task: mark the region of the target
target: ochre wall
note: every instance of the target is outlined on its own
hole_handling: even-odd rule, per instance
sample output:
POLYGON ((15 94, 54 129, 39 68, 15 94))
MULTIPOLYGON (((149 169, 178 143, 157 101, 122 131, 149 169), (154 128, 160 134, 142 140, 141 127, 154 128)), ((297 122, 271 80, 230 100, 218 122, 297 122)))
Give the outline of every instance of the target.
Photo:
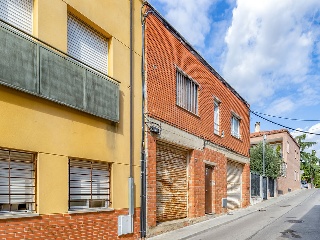
POLYGON ((133 31, 134 47, 133 51, 134 67, 134 86, 130 86, 130 13, 130 1, 96 0, 89 1, 83 0, 35 0, 33 15, 33 35, 63 52, 67 52, 67 18, 68 10, 78 15, 88 24, 109 38, 108 75, 120 82, 120 123, 115 123, 24 93, 0 85, 0 107, 2 114, 0 121, 0 147, 34 152, 38 155, 37 178, 37 213, 43 214, 64 213, 68 212, 68 157, 112 162, 111 186, 111 207, 115 209, 128 208, 128 187, 130 148, 130 88, 134 88, 134 150, 135 206, 140 206, 140 164, 141 120, 142 116, 141 107, 141 34, 140 13, 142 1, 134 1, 134 27, 133 31))

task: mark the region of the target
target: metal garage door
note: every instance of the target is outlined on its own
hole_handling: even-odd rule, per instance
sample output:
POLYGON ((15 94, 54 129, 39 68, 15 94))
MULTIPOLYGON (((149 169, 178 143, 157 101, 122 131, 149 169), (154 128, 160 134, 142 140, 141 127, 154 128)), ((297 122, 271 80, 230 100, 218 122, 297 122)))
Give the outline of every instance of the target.
POLYGON ((243 167, 242 164, 229 161, 228 160, 227 167, 227 205, 228 209, 233 209, 241 207, 241 179, 242 171, 243 167))
POLYGON ((9 23, 17 27, 26 32, 31 34, 32 32, 32 16, 33 0, 0 0, 0 18, 9 23))
POLYGON ((162 222, 170 220, 178 219, 187 217, 187 151, 174 147, 170 145, 161 143, 157 143, 156 172, 156 176, 157 186, 156 190, 157 198, 156 216, 157 222, 162 222))

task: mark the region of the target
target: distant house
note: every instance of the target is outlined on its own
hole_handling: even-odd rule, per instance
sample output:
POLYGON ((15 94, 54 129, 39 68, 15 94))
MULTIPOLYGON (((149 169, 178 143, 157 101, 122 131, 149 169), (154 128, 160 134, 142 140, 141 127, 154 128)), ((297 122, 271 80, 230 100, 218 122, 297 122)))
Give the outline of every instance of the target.
POLYGON ((272 145, 276 149, 279 145, 283 161, 281 168, 282 175, 277 178, 276 189, 277 194, 281 195, 299 189, 301 185, 300 182, 300 147, 296 140, 292 136, 289 131, 285 129, 266 131, 260 131, 260 123, 256 123, 255 132, 250 134, 250 140, 251 146, 255 145, 263 141, 263 136, 266 135, 266 143, 272 145))
POLYGON ((186 220, 183 224, 190 224, 189 219, 203 216, 207 214, 227 212, 227 208, 234 209, 248 206, 250 198, 249 189, 250 184, 249 149, 250 145, 249 118, 249 105, 190 45, 155 9, 149 6, 147 10, 145 39, 146 49, 146 120, 147 134, 146 138, 147 162, 147 225, 148 231, 161 223, 179 219, 186 220))

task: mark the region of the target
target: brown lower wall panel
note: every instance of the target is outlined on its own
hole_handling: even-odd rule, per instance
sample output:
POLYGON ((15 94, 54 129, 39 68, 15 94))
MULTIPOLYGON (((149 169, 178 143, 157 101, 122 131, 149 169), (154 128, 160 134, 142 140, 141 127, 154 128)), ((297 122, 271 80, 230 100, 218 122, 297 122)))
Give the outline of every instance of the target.
POLYGON ((109 212, 89 213, 59 214, 43 215, 36 217, 24 218, 6 219, 0 220, 0 239, 27 239, 31 240, 36 239, 50 240, 57 239, 94 239, 98 240, 105 239, 139 239, 140 235, 140 209, 135 209, 134 222, 134 233, 125 235, 118 237, 118 229, 117 224, 119 215, 124 215, 128 214, 127 208, 122 210, 117 210, 109 212))

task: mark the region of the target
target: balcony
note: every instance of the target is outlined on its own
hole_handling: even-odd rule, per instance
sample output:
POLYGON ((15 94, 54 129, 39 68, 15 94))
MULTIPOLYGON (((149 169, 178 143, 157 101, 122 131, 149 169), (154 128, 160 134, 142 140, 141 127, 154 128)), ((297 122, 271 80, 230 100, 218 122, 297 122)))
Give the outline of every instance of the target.
POLYGON ((119 122, 119 83, 108 76, 82 63, 44 43, 25 34, 0 21, 0 84, 5 85, 30 94, 53 101, 78 110, 115 122, 119 122))

